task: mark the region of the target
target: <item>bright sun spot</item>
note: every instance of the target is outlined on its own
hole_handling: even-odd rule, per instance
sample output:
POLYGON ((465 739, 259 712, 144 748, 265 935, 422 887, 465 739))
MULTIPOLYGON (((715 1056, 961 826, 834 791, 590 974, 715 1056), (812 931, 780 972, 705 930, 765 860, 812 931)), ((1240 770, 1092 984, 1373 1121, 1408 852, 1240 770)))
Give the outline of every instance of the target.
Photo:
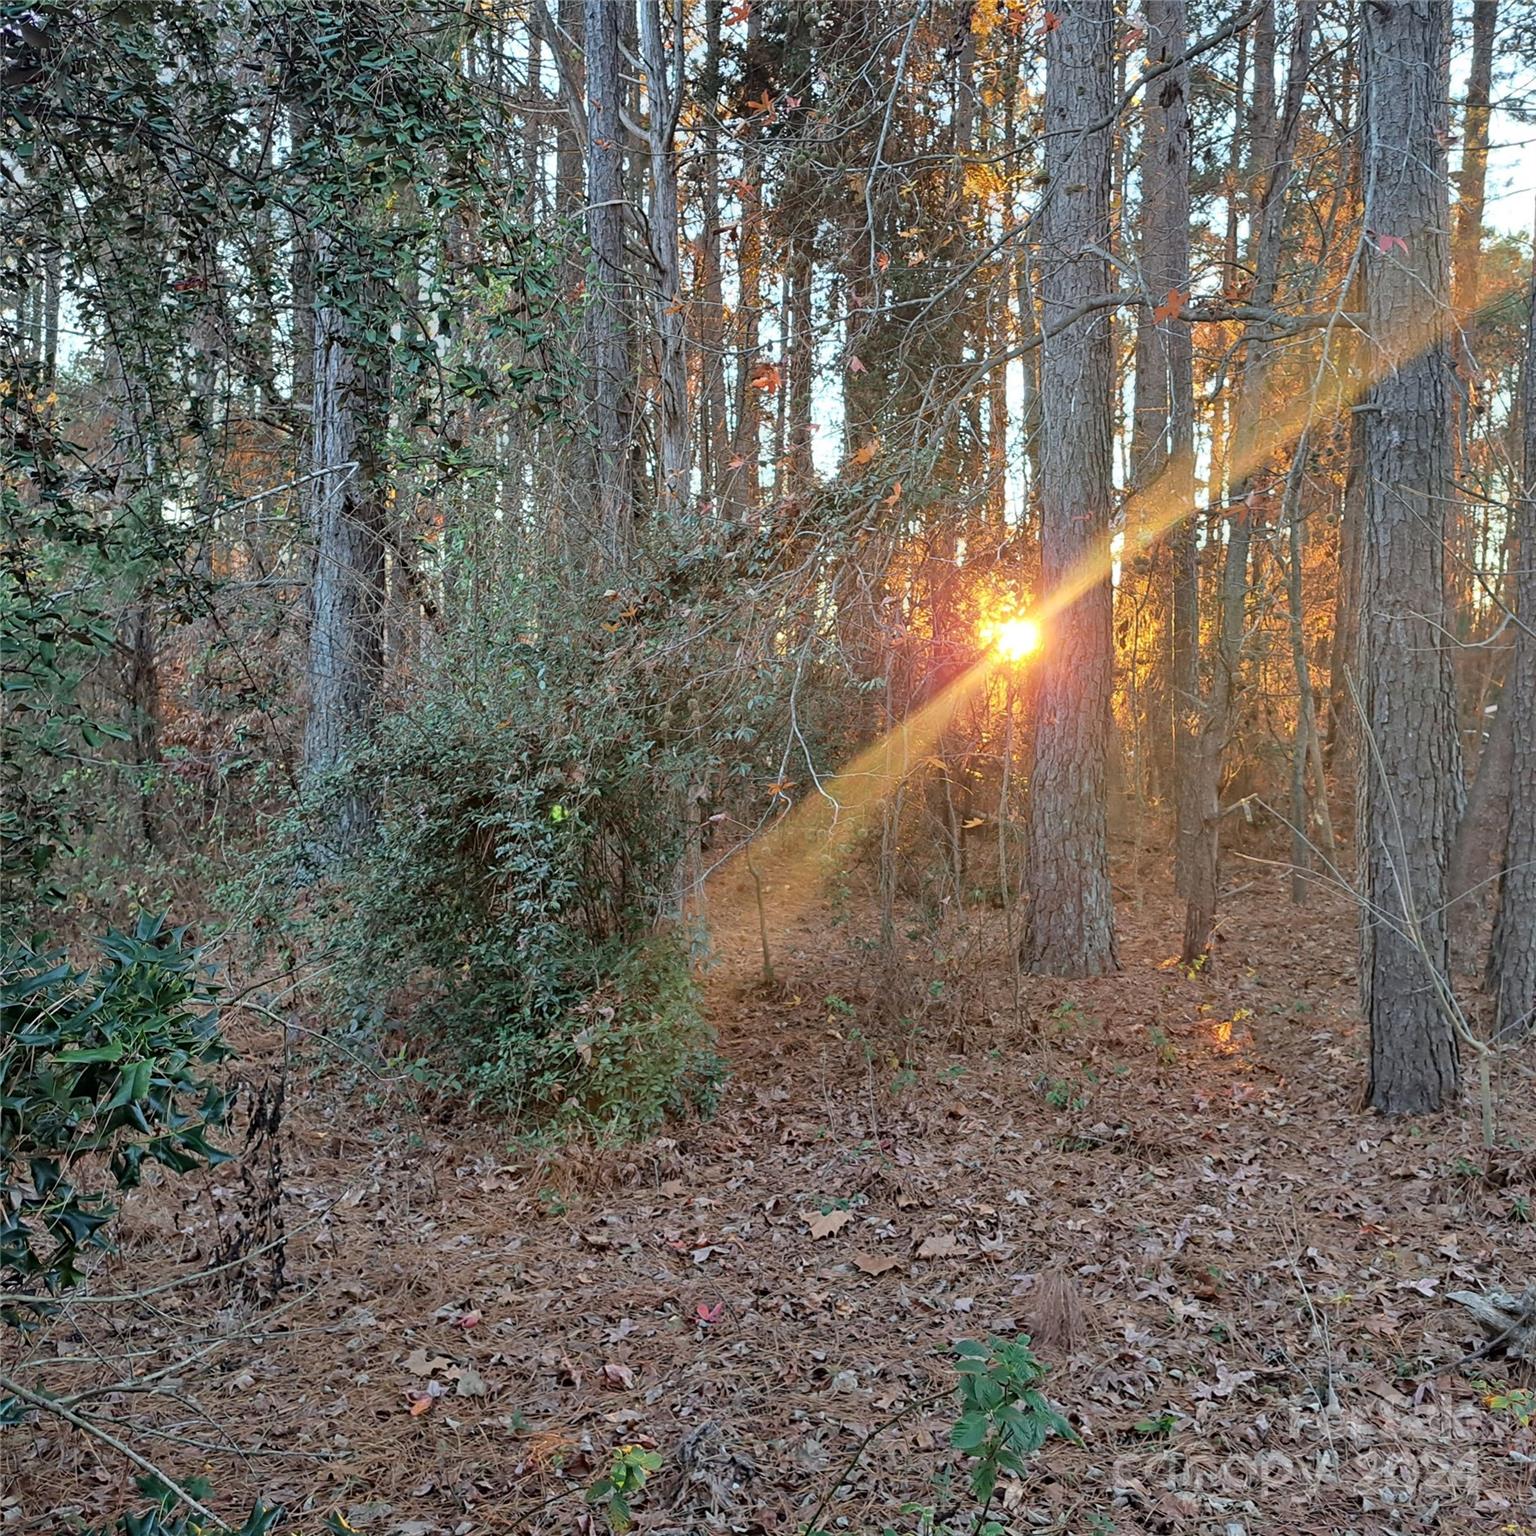
POLYGON ((983 626, 980 638, 1004 660, 1017 661, 1035 652, 1041 645, 1041 633, 1039 624, 1029 618, 1012 618, 983 626))

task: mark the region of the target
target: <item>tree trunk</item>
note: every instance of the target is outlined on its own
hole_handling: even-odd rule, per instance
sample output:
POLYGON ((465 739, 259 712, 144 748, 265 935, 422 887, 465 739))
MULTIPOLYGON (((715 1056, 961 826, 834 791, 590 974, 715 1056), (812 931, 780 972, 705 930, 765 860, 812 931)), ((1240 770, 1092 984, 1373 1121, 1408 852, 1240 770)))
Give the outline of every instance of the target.
MULTIPOLYGON (((1189 685, 1196 641, 1188 611, 1180 612, 1179 588, 1194 550, 1193 371, 1191 330, 1174 307, 1161 319, 1144 304, 1138 322, 1133 450, 1135 541, 1146 549, 1147 641, 1152 650, 1145 713, 1153 787, 1160 792, 1172 783, 1176 802, 1179 798, 1178 740, 1184 708, 1179 691, 1189 685)), ((1176 65, 1146 92, 1142 167, 1143 278, 1158 306, 1166 305, 1169 294, 1188 296, 1190 284, 1190 171, 1188 66, 1176 65)), ((1146 7, 1148 61, 1156 66, 1178 58, 1187 46, 1186 0, 1152 0, 1146 7)))
MULTIPOLYGON (((377 457, 388 395, 384 361, 360 335, 356 321, 336 303, 336 294, 361 290, 364 305, 380 300, 375 287, 335 264, 333 243, 323 234, 314 241, 317 293, 313 316, 313 414, 307 499, 316 561, 310 593, 308 697, 303 764, 306 781, 337 774, 364 735, 373 709, 382 670, 385 603, 386 498, 377 457)), ((372 827, 373 808, 365 797, 339 784, 331 786, 326 823, 309 854, 316 869, 351 850, 372 827)))
MULTIPOLYGON (((1247 337, 1228 475, 1231 501, 1211 686, 1191 755, 1193 772, 1188 794, 1189 818, 1185 928, 1181 958, 1189 965, 1208 955, 1217 914, 1220 868, 1220 794, 1225 753, 1236 724, 1246 630, 1254 525, 1265 501, 1251 486, 1262 465, 1263 426, 1269 406, 1270 342, 1262 326, 1253 325, 1247 337)), ((1254 170, 1265 178, 1253 212, 1251 305, 1262 308, 1272 305, 1277 290, 1285 209, 1310 62, 1316 0, 1299 0, 1288 68, 1284 115, 1275 120, 1273 6, 1261 13, 1255 43, 1255 82, 1249 128, 1254 170)))
POLYGON ((1374 385, 1367 403, 1366 474, 1361 570, 1364 726, 1358 822, 1362 899, 1360 970, 1363 1004, 1370 1031, 1369 1104, 1386 1113, 1433 1112, 1454 1092, 1458 1074, 1457 1038, 1448 1005, 1448 949, 1444 896, 1458 760, 1452 665, 1445 635, 1444 537, 1450 482, 1449 363, 1445 327, 1449 296, 1445 41, 1450 9, 1436 0, 1395 0, 1389 7, 1365 6, 1361 11, 1366 72, 1366 289, 1374 385))
POLYGON ((679 203, 675 127, 679 101, 678 84, 671 79, 673 61, 681 59, 681 38, 675 39, 669 52, 661 14, 661 0, 640 0, 640 48, 646 77, 651 187, 649 218, 649 249, 656 287, 654 308, 658 350, 659 410, 657 424, 659 472, 658 507, 669 520, 686 504, 690 488, 689 411, 685 326, 679 234, 679 203))
POLYGON ((1042 361, 1042 588, 1047 593, 1065 590, 1068 600, 1052 621, 1039 664, 1038 711, 1027 838, 1030 902, 1022 949, 1024 964, 1032 972, 1070 977, 1116 970, 1117 958, 1107 846, 1106 776, 1113 652, 1110 574, 1105 560, 1111 497, 1111 338, 1105 316, 1090 315, 1067 324, 1064 316, 1108 285, 1104 251, 1111 240, 1109 192, 1114 44, 1113 10, 1101 0, 1069 0, 1046 37, 1047 200, 1041 232, 1043 325, 1048 337, 1042 361))
POLYGON ((1536 633, 1536 433, 1536 267, 1533 263, 1523 386, 1523 471, 1515 525, 1515 609, 1519 620, 1510 686, 1505 688, 1500 708, 1510 710, 1514 751, 1510 779, 1509 812, 1492 959, 1496 988, 1496 1030, 1501 1037, 1529 1033, 1536 1022, 1536 633))
POLYGON ((597 539, 607 570, 619 571, 627 561, 633 543, 634 517, 631 454, 634 383, 631 362, 632 323, 624 251, 624 129, 621 111, 624 87, 620 65, 621 37, 627 7, 616 0, 585 0, 585 47, 587 106, 587 226, 592 264, 588 327, 596 474, 597 539))
POLYGON ((1458 178, 1452 253, 1452 352, 1457 420, 1456 446, 1457 464, 1464 464, 1470 435, 1472 392, 1476 367, 1474 319, 1480 300, 1483 223, 1489 146, 1490 101, 1498 0, 1473 0, 1471 60, 1461 130, 1462 152, 1458 178))

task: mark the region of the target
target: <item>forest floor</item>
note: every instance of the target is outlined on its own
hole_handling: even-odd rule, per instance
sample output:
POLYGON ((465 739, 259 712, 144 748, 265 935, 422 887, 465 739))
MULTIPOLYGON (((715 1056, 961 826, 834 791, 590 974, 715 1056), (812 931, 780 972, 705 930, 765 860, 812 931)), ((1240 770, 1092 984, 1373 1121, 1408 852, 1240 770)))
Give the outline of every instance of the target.
MULTIPOLYGON (((991 1511, 1010 1531, 1175 1532, 1531 1531, 1536 1525, 1536 1432, 1517 1366, 1458 1367, 1474 1331, 1447 1292, 1536 1279, 1536 1105, 1529 1058, 1505 1065, 1498 1088, 1500 1151, 1484 1157, 1475 1105, 1433 1119, 1390 1123, 1358 1112, 1364 1038, 1355 1014, 1353 909, 1326 891, 1292 908, 1279 875, 1238 869, 1215 965, 1193 978, 1169 962, 1179 916, 1165 883, 1121 895, 1121 975, 1090 981, 1022 980, 1017 1004, 1001 914, 969 915, 951 954, 913 947, 896 981, 876 974, 868 898, 771 887, 782 996, 759 987, 755 910, 739 921, 707 991, 731 1077, 716 1117, 623 1149, 532 1149, 436 1098, 424 1101, 302 1038, 289 1073, 283 1169, 287 1286, 266 1306, 215 1287, 249 1268, 117 1303, 81 1305, 24 1343, 10 1370, 81 1390, 135 1373, 143 1390, 81 1400, 168 1470, 206 1477, 227 1517, 257 1494, 302 1511, 300 1531, 336 1511, 365 1536, 595 1530, 581 1495, 623 1441, 664 1456, 637 1509, 640 1532, 796 1533, 827 1497, 822 1525, 855 1533, 922 1529, 904 1504, 967 1509, 963 1469, 948 1445, 955 1340, 1030 1331, 1081 1444, 1049 1441, 1026 1479, 1005 1482, 991 1511)), ((62 1529, 134 1503, 130 1471, 110 1448, 36 1417, 0 1438, 0 1523, 13 1532, 62 1529)), ((128 1201, 121 1253, 94 1282, 98 1294, 184 1279, 217 1256, 215 1230, 242 1198, 228 1175, 164 1185, 128 1201)), ((281 1054, 277 1029, 242 1035, 248 1059, 281 1054)), ((247 1206, 268 1177, 258 1158, 247 1206)))

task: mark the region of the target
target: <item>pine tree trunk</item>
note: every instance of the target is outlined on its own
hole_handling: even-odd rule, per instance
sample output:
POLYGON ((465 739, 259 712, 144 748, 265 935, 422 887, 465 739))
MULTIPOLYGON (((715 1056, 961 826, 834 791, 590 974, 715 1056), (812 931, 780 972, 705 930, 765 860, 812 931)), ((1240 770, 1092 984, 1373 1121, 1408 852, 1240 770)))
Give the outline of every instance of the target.
POLYGON ((1536 1023, 1536 637, 1531 630, 1536 627, 1536 267, 1533 263, 1523 386, 1523 481, 1516 511, 1515 606, 1519 620, 1511 678, 1502 695, 1501 711, 1509 710, 1513 747, 1507 831, 1492 960, 1496 984, 1496 1028, 1499 1036, 1527 1035, 1536 1023))
POLYGON ((659 0, 640 0, 640 37, 646 84, 651 182, 649 249, 655 284, 655 319, 658 353, 659 410, 657 423, 659 484, 657 505, 665 517, 672 517, 686 505, 690 489, 689 400, 679 227, 680 214, 675 131, 678 103, 672 61, 680 58, 682 43, 678 38, 668 53, 659 0))
MULTIPOLYGON (((316 560, 310 591, 308 695, 303 764, 307 781, 337 774, 366 732, 382 674, 386 590, 385 565, 387 505, 377 460, 388 394, 384 362, 359 334, 356 323, 334 300, 337 293, 359 292, 363 305, 380 300, 376 289, 336 262, 333 244, 323 232, 314 242, 317 294, 313 315, 313 409, 307 501, 316 560)), ((308 855, 314 870, 349 851, 372 828, 373 808, 365 797, 338 783, 326 792, 327 822, 308 855)))
MULTIPOLYGON (((1111 499, 1111 360, 1108 320, 1095 314, 1065 324, 1065 315, 1108 285, 1104 251, 1111 241, 1109 193, 1114 44, 1112 8, 1100 0, 1073 0, 1060 6, 1057 24, 1047 33, 1046 134, 1047 200, 1041 234, 1043 352, 1042 587, 1047 593, 1064 588, 1104 561, 1111 499)), ((1101 974, 1118 968, 1107 847, 1106 776, 1113 662, 1110 572, 1095 570, 1084 591, 1071 598, 1051 622, 1039 664, 1038 710, 1027 836, 1029 905, 1021 957, 1035 973, 1072 976, 1101 974)))
POLYGON ((1388 1114, 1439 1109, 1454 1091, 1458 1074, 1457 1041, 1446 998, 1448 951, 1444 897, 1458 764, 1453 672, 1447 642, 1443 543, 1450 483, 1449 360, 1445 329, 1449 295, 1445 34, 1450 9, 1436 0, 1396 0, 1389 6, 1364 6, 1361 13, 1366 71, 1366 289, 1374 386, 1367 403, 1365 487, 1361 580, 1364 727, 1357 829, 1363 906, 1360 965, 1362 999, 1370 1031, 1369 1104, 1388 1114))
POLYGON ((588 330, 596 472, 597 541, 608 570, 617 571, 626 564, 633 542, 634 518, 631 454, 634 383, 631 362, 632 323, 624 251, 624 129, 621 112, 625 86, 620 66, 621 36, 627 7, 616 0, 585 0, 585 49, 587 105, 587 225, 592 264, 588 330))
MULTIPOLYGON (((1144 305, 1139 315, 1132 461, 1135 519, 1134 540, 1146 550, 1146 642, 1152 653, 1144 696, 1152 785, 1157 793, 1171 787, 1179 800, 1180 690, 1189 686, 1197 637, 1179 603, 1177 565, 1193 555, 1194 466, 1193 461, 1194 414, 1192 340, 1189 324, 1167 302, 1170 294, 1188 298, 1190 283, 1190 172, 1188 66, 1175 64, 1146 94, 1142 156, 1143 276, 1154 301, 1170 310, 1159 320, 1154 308, 1144 305)), ((1187 46, 1186 0, 1151 0, 1146 8, 1148 63, 1163 64, 1178 58, 1187 46)))
MULTIPOLYGON (((1260 462, 1264 420, 1270 407, 1270 345, 1265 326, 1253 325, 1245 339, 1246 349, 1228 472, 1231 499, 1211 684, 1191 758, 1193 773, 1188 791, 1189 823, 1185 928, 1181 958, 1190 965, 1208 954, 1217 914, 1220 871, 1220 795, 1226 751, 1238 720, 1255 524, 1266 502, 1251 486, 1265 465, 1260 462)), ((1256 31, 1254 89, 1249 121, 1252 166, 1263 179, 1252 209, 1251 263, 1254 275, 1248 302, 1263 309, 1275 302, 1285 210, 1310 61, 1316 0, 1299 0, 1289 61, 1284 115, 1276 119, 1274 85, 1275 31, 1272 4, 1261 13, 1256 31)))

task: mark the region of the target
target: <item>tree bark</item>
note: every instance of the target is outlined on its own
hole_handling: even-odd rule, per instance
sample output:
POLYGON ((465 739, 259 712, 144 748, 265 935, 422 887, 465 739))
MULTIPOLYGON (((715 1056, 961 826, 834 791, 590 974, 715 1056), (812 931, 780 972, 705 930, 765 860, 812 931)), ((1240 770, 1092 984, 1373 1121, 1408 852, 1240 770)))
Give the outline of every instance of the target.
POLYGON ((657 423, 659 484, 657 506, 669 520, 686 504, 690 487, 689 406, 685 324, 679 232, 680 213, 675 135, 680 85, 671 75, 681 55, 681 38, 672 37, 670 50, 661 12, 661 0, 640 0, 640 44, 646 79, 651 187, 649 218, 649 251, 656 289, 654 305, 658 353, 659 409, 657 423))
POLYGON ((1448 951, 1444 899, 1458 760, 1453 676, 1445 629, 1444 535, 1450 483, 1449 358, 1445 332, 1449 301, 1448 205, 1445 144, 1448 125, 1445 32, 1451 13, 1439 0, 1396 0, 1388 7, 1364 6, 1361 13, 1366 71, 1366 289, 1373 386, 1367 405, 1364 522, 1361 569, 1364 726, 1357 829, 1362 900, 1360 967, 1363 1006, 1370 1030, 1369 1104, 1387 1114, 1440 1109, 1458 1084, 1458 1042, 1447 1003, 1448 951))
MULTIPOLYGON (((1197 636, 1191 626, 1189 593, 1180 587, 1190 579, 1194 552, 1193 371, 1191 330, 1174 305, 1162 319, 1144 305, 1138 320, 1132 497, 1128 509, 1128 541, 1143 554, 1150 678, 1143 690, 1152 782, 1158 792, 1172 784, 1175 801, 1180 801, 1180 769, 1186 765, 1178 744, 1186 703, 1179 694, 1190 686, 1197 636)), ((1141 173, 1144 282, 1161 307, 1172 293, 1188 298, 1190 283, 1190 169, 1188 67, 1180 63, 1146 90, 1141 173)), ((1148 64, 1159 65, 1178 59, 1187 45, 1186 0, 1151 0, 1146 8, 1148 64)))
MULTIPOLYGON (((344 269, 331 238, 322 231, 314 240, 316 295, 313 313, 313 409, 307 501, 316 560, 310 591, 308 698, 303 757, 304 779, 312 782, 337 774, 365 734, 373 710, 382 671, 386 586, 385 567, 387 503, 378 460, 387 401, 386 364, 375 345, 363 341, 357 320, 337 303, 337 294, 360 292, 363 305, 379 302, 376 287, 344 269)), ((328 813, 308 857, 313 873, 351 850, 372 829, 373 808, 364 795, 337 783, 324 800, 328 813)))
POLYGON ((1516 510, 1515 605, 1518 623, 1511 683, 1503 692, 1500 710, 1509 709, 1514 748, 1510 779, 1509 811, 1492 958, 1496 987, 1496 1031, 1501 1037, 1528 1034, 1536 1022, 1536 637, 1531 630, 1536 627, 1536 267, 1533 263, 1523 385, 1523 461, 1522 484, 1516 510))
POLYGON ((1023 964, 1032 972, 1066 976, 1100 975, 1118 968, 1107 846, 1106 775, 1113 663, 1112 598, 1106 555, 1111 496, 1111 338, 1105 315, 1090 315, 1068 324, 1064 316, 1108 284, 1104 251, 1111 241, 1109 174, 1113 96, 1114 17, 1105 0, 1069 0, 1046 37, 1046 204, 1041 234, 1043 324, 1047 335, 1042 361, 1042 586, 1048 594, 1082 579, 1087 588, 1067 601, 1052 622, 1039 662, 1038 715, 1032 772, 1026 856, 1031 897, 1022 947, 1023 964))
POLYGON ((1461 128, 1462 156, 1456 181, 1457 191, 1452 251, 1452 305, 1454 312, 1452 351, 1457 419, 1456 448, 1458 464, 1465 461, 1470 434, 1473 376, 1476 366, 1472 329, 1480 298, 1483 225, 1489 145, 1490 101, 1498 0, 1473 0, 1471 60, 1461 128))
MULTIPOLYGON (((1261 326, 1253 326, 1247 337, 1228 475, 1231 499, 1211 684, 1191 757, 1185 927, 1181 958, 1189 965, 1208 955, 1217 912, 1220 869, 1220 795, 1224 758, 1237 720, 1240 677, 1245 642, 1254 524, 1266 501, 1252 487, 1261 465, 1262 426, 1269 406, 1270 341, 1261 326)), ((1284 114, 1275 121, 1273 6, 1261 13, 1255 44, 1255 86, 1249 128, 1254 170, 1265 178, 1253 212, 1251 305, 1269 308, 1277 292, 1285 209, 1311 56, 1316 0, 1299 0, 1288 67, 1284 114)))
POLYGON ((624 130, 621 111, 624 87, 620 66, 621 36, 627 7, 616 0, 585 0, 584 19, 587 106, 587 225, 592 264, 588 314, 588 331, 595 444, 597 536, 605 567, 612 573, 626 565, 633 541, 634 509, 631 463, 634 388, 629 285, 624 259, 624 130))

